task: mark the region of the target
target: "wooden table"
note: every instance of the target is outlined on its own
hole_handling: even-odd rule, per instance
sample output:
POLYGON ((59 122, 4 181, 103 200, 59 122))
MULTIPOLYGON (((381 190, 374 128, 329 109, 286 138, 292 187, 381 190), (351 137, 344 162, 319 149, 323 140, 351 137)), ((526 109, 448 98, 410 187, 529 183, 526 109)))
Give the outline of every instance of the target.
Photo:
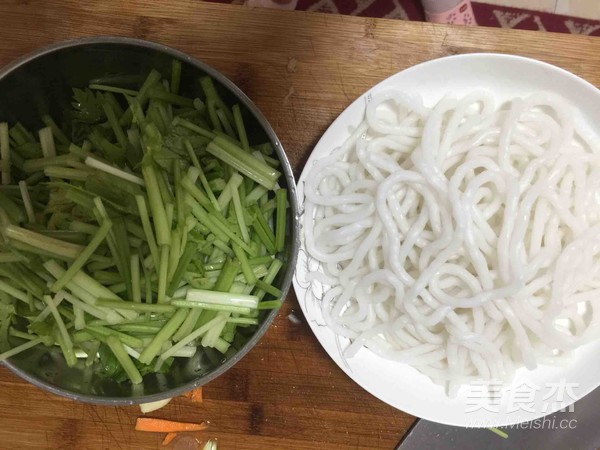
MULTIPOLYGON (((598 38, 496 29, 438 26, 430 24, 294 12, 284 12, 204 3, 191 0, 100 1, 4 0, 0 1, 0 66, 33 49, 56 41, 90 35, 126 35, 160 42, 198 57, 229 76, 257 103, 278 133, 297 176, 318 139, 335 117, 359 94, 391 74, 425 60, 451 54, 482 51, 511 53, 537 58, 565 68, 600 86, 600 42, 598 38)), ((330 360, 305 323, 293 324, 287 317, 292 312, 302 317, 295 295, 291 292, 277 319, 260 343, 234 368, 205 387, 205 403, 196 406, 181 398, 151 416, 188 421, 209 420, 212 424, 205 436, 219 438, 220 449, 392 449, 415 419, 390 407, 359 388, 330 360)), ((82 404, 50 395, 20 380, 4 368, 0 368, 0 449, 158 449, 162 436, 136 432, 132 428, 139 411, 137 407, 105 407, 82 404)))

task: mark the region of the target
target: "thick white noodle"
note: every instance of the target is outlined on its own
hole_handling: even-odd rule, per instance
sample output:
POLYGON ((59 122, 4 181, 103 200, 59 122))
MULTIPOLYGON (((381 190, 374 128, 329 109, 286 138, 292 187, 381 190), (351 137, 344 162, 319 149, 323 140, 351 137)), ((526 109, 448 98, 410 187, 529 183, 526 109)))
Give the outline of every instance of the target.
POLYGON ((349 358, 365 347, 385 358, 411 365, 455 394, 461 385, 476 380, 509 382, 518 367, 535 368, 538 362, 563 363, 574 348, 600 336, 600 140, 578 117, 577 111, 563 99, 543 92, 497 105, 491 92, 477 91, 462 98, 446 97, 428 109, 420 98, 391 90, 373 97, 366 107, 365 120, 339 149, 314 164, 305 181, 304 240, 310 256, 320 262, 323 273, 311 275, 328 288, 321 303, 325 321, 336 333, 352 340, 344 352, 349 358))

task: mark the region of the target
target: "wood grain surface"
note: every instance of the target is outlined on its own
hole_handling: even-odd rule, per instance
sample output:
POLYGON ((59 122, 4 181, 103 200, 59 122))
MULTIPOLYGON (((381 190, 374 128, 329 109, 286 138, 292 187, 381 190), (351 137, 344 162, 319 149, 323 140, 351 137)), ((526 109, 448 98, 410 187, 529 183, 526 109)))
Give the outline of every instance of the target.
MULTIPOLYGON (((425 60, 451 54, 473 52, 503 52, 532 57, 558 65, 600 86, 600 38, 485 28, 464 28, 417 23, 308 13, 259 10, 187 0, 104 1, 2 0, 0 4, 0 66, 38 47, 61 40, 91 35, 124 35, 156 41, 177 48, 207 62, 230 77, 256 102, 278 132, 297 177, 317 140, 334 119, 357 96, 389 75, 425 60)), ((234 368, 204 388, 204 403, 198 406, 179 398, 151 416, 186 421, 210 420, 212 427, 198 438, 218 437, 221 449, 393 449, 415 418, 381 403, 352 382, 327 356, 304 322, 296 325, 286 318, 293 311, 302 318, 294 293, 290 293, 277 319, 260 343, 234 368)), ((0 368, 0 449, 159 449, 162 436, 133 431, 133 424, 140 411, 135 407, 103 407, 77 403, 45 393, 0 368)))

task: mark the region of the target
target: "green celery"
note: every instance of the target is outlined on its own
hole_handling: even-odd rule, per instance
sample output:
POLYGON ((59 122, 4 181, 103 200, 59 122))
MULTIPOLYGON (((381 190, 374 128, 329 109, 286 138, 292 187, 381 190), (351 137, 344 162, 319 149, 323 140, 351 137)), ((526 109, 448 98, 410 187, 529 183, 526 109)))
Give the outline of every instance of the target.
POLYGON ((173 356, 176 352, 185 346, 202 336, 214 327, 218 325, 225 320, 221 317, 215 317, 210 320, 202 325, 168 349, 159 356, 159 361, 165 361, 169 358, 173 356))
POLYGON ((281 173, 254 157, 235 144, 221 137, 216 137, 212 142, 208 144, 206 150, 211 154, 268 189, 273 189, 281 173))
POLYGON ((165 303, 167 299, 166 298, 166 293, 168 278, 168 267, 170 246, 166 245, 162 245, 160 251, 160 257, 159 266, 157 269, 159 274, 158 283, 157 303, 165 303))
POLYGON ((105 339, 107 344, 127 374, 129 378, 133 384, 140 384, 143 380, 141 375, 139 371, 125 350, 122 343, 114 336, 109 336, 105 339))
POLYGON ((150 89, 147 96, 151 99, 155 99, 179 106, 184 107, 193 107, 193 100, 186 97, 184 97, 168 92, 161 88, 155 87, 150 89))
POLYGON ((192 259, 195 255, 197 250, 197 245, 190 241, 186 246, 181 257, 180 257, 176 268, 174 272, 169 285, 167 289, 167 295, 172 297, 181 282, 186 271, 192 259))
POLYGON ((214 133, 206 129, 194 124, 187 120, 179 117, 174 119, 173 126, 177 126, 177 125, 181 126, 202 136, 212 139, 216 136, 214 133))
POLYGON ((132 253, 130 259, 130 267, 132 290, 132 300, 137 303, 141 303, 141 296, 140 273, 140 259, 138 253, 132 253))
POLYGON ((244 178, 237 173, 234 173, 230 178, 225 188, 222 192, 218 199, 219 207, 221 211, 225 210, 232 198, 233 192, 238 190, 244 178))
POLYGON ((85 331, 86 331, 94 336, 101 338, 105 338, 112 335, 119 339, 119 341, 131 347, 138 348, 142 347, 144 343, 140 338, 129 335, 113 329, 101 326, 88 326, 85 331))
POLYGON ((97 233, 92 238, 89 243, 70 266, 64 274, 58 279, 54 283, 51 287, 51 291, 55 293, 62 289, 72 278, 87 262, 89 258, 96 250, 100 244, 104 241, 112 226, 111 222, 105 219, 102 223, 97 233))
POLYGON ((281 307, 282 303, 280 300, 272 300, 268 301, 263 301, 259 303, 258 308, 260 310, 272 309, 276 309, 281 307))
POLYGON ((195 308, 190 311, 188 315, 182 324, 172 338, 173 342, 178 342, 193 331, 196 324, 200 316, 204 310, 195 308))
POLYGON ((157 304, 117 301, 109 299, 98 298, 95 305, 122 310, 129 310, 139 312, 168 313, 172 313, 175 312, 176 308, 167 304, 157 304))
POLYGON ((155 267, 159 267, 159 254, 157 245, 152 226, 149 217, 144 196, 140 195, 136 195, 135 197, 139 212, 142 225, 146 239, 155 267))
POLYGON ((140 354, 139 361, 145 364, 149 364, 151 362, 161 349, 163 344, 172 337, 185 319, 189 311, 188 309, 179 309, 169 320, 154 337, 151 342, 140 354))
MULTIPOLYGON (((221 292, 228 292, 230 289, 239 270, 238 264, 231 260, 227 259, 224 264, 220 272, 215 285, 214 290, 221 292)), ((189 295, 185 298, 190 301, 189 295)))
POLYGON ((124 149, 128 149, 128 141, 127 137, 120 124, 115 111, 112 105, 107 99, 102 102, 102 107, 104 111, 109 123, 118 143, 124 149))
POLYGON ((220 311, 243 314, 249 314, 252 309, 247 307, 234 306, 192 301, 182 300, 173 300, 171 304, 178 307, 187 308, 200 308, 206 310, 216 311, 220 311))
POLYGON ((241 143, 243 149, 249 152, 250 148, 246 132, 244 125, 240 107, 238 103, 232 107, 232 111, 237 131, 237 134, 241 143))
POLYGON ((126 95, 134 97, 138 95, 138 92, 134 90, 100 84, 93 84, 93 83, 89 85, 89 89, 108 92, 126 95))
POLYGON ((172 94, 179 94, 179 91, 181 75, 182 64, 180 60, 175 59, 172 61, 171 72, 171 79, 170 84, 172 94))
POLYGON ((158 186, 158 177, 152 163, 141 166, 145 182, 154 224, 158 246, 162 246, 170 244, 170 234, 164 204, 158 186))
POLYGON ((4 361, 13 356, 36 346, 44 342, 44 338, 41 337, 24 343, 9 350, 0 354, 0 361, 4 361))
POLYGON ((286 218, 287 196, 287 190, 282 188, 276 192, 276 221, 275 244, 276 249, 279 253, 284 250, 285 240, 286 218))
POLYGON ((191 179, 195 179, 196 175, 199 178, 208 198, 216 211, 220 211, 221 209, 220 205, 215 196, 212 190, 204 172, 195 155, 192 147, 188 139, 185 144, 189 154, 191 157, 193 162, 193 166, 195 169, 190 168, 188 171, 188 177, 191 179))
POLYGON ((254 284, 257 280, 247 258, 246 254, 236 243, 232 242, 232 248, 240 264, 241 269, 248 284, 254 284))
POLYGON ((47 253, 52 254, 69 259, 76 259, 80 252, 83 251, 83 247, 78 245, 45 236, 41 234, 13 225, 9 225, 4 228, 4 235, 9 239, 27 244, 29 246, 38 248, 47 253))
MULTIPOLYGON (((268 270, 268 272, 264 277, 262 281, 267 284, 271 284, 274 280, 279 271, 283 266, 283 262, 275 257, 272 262, 268 270)), ((261 301, 266 293, 265 290, 257 289, 256 294, 261 301)))

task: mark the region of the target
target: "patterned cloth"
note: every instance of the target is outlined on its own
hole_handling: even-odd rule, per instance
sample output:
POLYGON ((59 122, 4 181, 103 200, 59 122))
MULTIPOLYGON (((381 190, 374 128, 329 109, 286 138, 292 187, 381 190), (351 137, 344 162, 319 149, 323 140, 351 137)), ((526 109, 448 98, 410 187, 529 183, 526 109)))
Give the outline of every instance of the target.
MULTIPOLYGON (((473 2, 473 9, 477 23, 484 26, 557 32, 600 36, 600 21, 583 19, 543 12, 473 2)), ((424 14, 419 0, 299 0, 297 10, 316 11, 349 15, 420 21, 425 21, 424 14)), ((245 0, 207 0, 210 1, 224 3, 244 4, 245 0)))

